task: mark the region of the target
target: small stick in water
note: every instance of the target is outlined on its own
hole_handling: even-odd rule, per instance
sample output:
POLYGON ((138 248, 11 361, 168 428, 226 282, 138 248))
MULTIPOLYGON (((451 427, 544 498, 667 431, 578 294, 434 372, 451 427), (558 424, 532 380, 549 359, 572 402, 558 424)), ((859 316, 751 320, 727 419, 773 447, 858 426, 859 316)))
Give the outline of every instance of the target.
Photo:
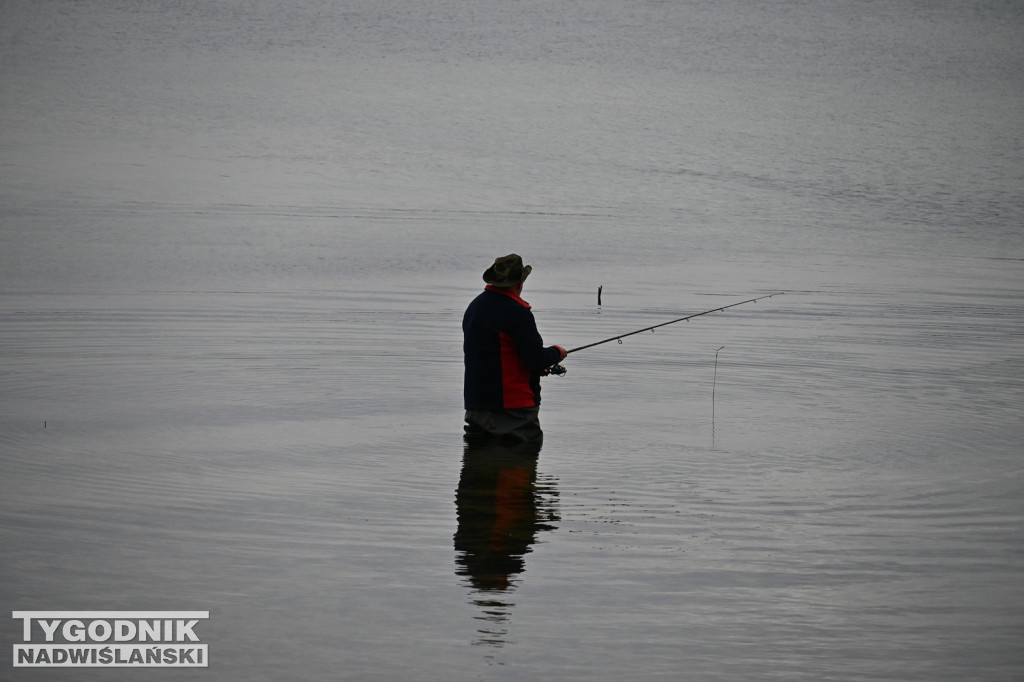
POLYGON ((602 293, 603 285, 599 285, 598 290, 598 306, 602 305, 601 297, 602 293))

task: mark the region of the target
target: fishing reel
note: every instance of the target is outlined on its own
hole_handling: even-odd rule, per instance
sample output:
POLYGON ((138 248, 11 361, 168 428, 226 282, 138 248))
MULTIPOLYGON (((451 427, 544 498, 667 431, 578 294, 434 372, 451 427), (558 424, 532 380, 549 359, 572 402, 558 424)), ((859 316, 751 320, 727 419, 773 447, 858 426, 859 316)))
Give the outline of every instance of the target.
POLYGON ((563 376, 567 373, 567 369, 562 365, 556 363, 556 364, 547 369, 546 371, 548 375, 553 374, 559 376, 563 376))

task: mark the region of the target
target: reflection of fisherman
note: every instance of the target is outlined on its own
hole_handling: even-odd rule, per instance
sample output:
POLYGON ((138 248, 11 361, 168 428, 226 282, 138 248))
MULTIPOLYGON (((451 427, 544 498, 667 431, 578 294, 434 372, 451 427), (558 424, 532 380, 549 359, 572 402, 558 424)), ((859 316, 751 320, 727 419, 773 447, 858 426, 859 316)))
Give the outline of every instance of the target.
POLYGON ((529 552, 538 531, 553 529, 546 521, 557 521, 556 512, 541 500, 536 482, 537 472, 537 448, 525 445, 514 448, 494 444, 485 446, 468 446, 465 453, 462 473, 456 497, 458 528, 454 538, 459 575, 465 575, 476 589, 483 591, 503 591, 509 588, 512 577, 524 570, 524 555, 529 552))
POLYGON ((567 352, 560 346, 544 346, 529 304, 521 298, 523 283, 532 270, 531 265, 524 266, 520 255, 512 254, 497 259, 482 277, 488 286, 469 305, 463 319, 465 368, 464 396, 467 440, 498 436, 508 440, 538 441, 543 437, 539 422, 540 378, 548 368, 565 358, 567 352))

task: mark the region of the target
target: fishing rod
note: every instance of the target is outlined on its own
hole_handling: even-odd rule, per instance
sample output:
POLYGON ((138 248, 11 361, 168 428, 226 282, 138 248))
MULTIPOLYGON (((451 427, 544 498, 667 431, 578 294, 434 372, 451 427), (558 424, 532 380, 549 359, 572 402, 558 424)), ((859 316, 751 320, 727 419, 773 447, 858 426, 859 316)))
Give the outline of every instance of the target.
MULTIPOLYGON (((599 341, 565 351, 566 355, 617 340, 621 344, 623 338, 648 331, 653 331, 658 328, 712 313, 723 311, 730 308, 784 294, 784 292, 777 292, 769 295, 765 295, 697 313, 615 336, 599 341)), ((560 364, 556 364, 549 369, 549 373, 561 376, 567 372, 566 368, 560 364)))

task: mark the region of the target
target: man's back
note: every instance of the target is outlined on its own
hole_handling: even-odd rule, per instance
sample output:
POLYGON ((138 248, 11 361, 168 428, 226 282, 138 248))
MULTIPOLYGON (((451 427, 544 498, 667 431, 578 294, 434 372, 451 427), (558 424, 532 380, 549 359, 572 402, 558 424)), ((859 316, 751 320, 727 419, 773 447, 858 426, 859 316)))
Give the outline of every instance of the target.
POLYGON ((463 319, 465 370, 464 396, 466 409, 479 410, 498 410, 537 406, 540 402, 540 370, 558 361, 558 350, 545 349, 529 305, 513 292, 489 287, 468 306, 463 319))

